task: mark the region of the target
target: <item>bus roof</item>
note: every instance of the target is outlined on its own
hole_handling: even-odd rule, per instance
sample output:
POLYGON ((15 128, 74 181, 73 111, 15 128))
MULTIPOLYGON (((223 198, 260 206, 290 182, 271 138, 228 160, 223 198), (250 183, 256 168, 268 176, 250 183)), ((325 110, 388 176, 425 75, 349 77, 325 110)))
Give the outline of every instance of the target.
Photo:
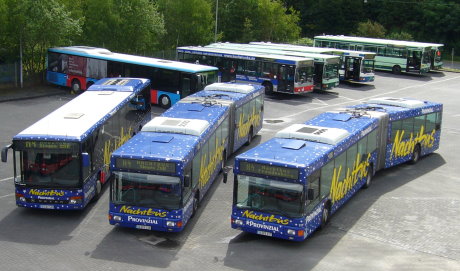
POLYGON ((222 57, 225 56, 232 58, 254 60, 257 58, 262 58, 271 59, 278 63, 285 64, 295 64, 301 61, 308 61, 312 63, 314 59, 304 57, 290 56, 275 54, 262 53, 243 51, 229 49, 211 48, 207 47, 191 46, 184 47, 178 47, 176 51, 181 52, 192 53, 204 55, 209 55, 222 57))
POLYGON ((215 48, 228 50, 232 50, 232 48, 239 50, 246 51, 254 52, 258 53, 276 55, 282 55, 299 57, 312 58, 316 61, 322 61, 332 59, 338 59, 340 56, 324 54, 309 52, 303 52, 290 50, 286 50, 276 47, 270 47, 270 48, 262 46, 249 44, 224 43, 215 43, 205 46, 208 48, 215 48))
POLYGON ((377 124, 377 120, 368 116, 355 117, 352 113, 340 112, 327 112, 319 115, 303 124, 295 124, 279 132, 276 137, 271 139, 260 145, 236 157, 237 160, 241 160, 281 166, 291 166, 299 168, 303 168, 312 171, 322 166, 327 159, 328 155, 332 153, 339 154, 349 146, 365 135, 363 132, 369 133, 377 124))
POLYGON ((408 41, 404 41, 384 39, 373 38, 359 37, 355 37, 339 35, 324 35, 320 36, 316 36, 313 38, 317 39, 336 40, 340 41, 359 42, 373 44, 381 44, 397 46, 414 47, 418 48, 423 47, 441 47, 444 45, 442 44, 426 43, 422 42, 408 41))
POLYGON ((98 81, 94 84, 86 91, 38 121, 15 136, 12 140, 38 140, 57 141, 61 140, 76 141, 81 141, 87 137, 91 132, 102 124, 107 119, 111 117, 113 111, 130 100, 134 96, 133 91, 143 88, 151 82, 147 79, 123 78, 106 78, 98 81), (123 84, 115 85, 111 85, 110 81, 115 82, 120 82, 123 84))
POLYGON ((131 55, 127 54, 115 53, 103 48, 99 48, 84 46, 71 46, 67 47, 63 47, 49 48, 48 50, 51 52, 62 53, 105 60, 118 61, 125 63, 135 64, 174 70, 188 72, 192 73, 210 71, 217 70, 217 68, 209 66, 181 62, 147 57, 141 56, 131 55))
POLYGON ((144 126, 140 132, 129 140, 112 154, 115 157, 122 157, 134 159, 153 160, 157 161, 165 159, 178 162, 187 160, 193 152, 198 144, 206 139, 208 135, 217 125, 220 118, 228 113, 229 107, 218 104, 210 105, 205 106, 201 104, 180 102, 175 104, 168 110, 163 113, 160 117, 156 117, 144 126))

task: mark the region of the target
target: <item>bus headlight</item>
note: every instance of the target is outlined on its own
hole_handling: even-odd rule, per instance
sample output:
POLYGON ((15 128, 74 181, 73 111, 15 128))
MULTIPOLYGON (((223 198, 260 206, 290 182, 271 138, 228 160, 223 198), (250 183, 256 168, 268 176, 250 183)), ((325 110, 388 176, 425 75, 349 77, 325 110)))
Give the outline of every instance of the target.
POLYGON ((168 227, 173 227, 177 224, 173 221, 167 221, 166 224, 168 227))
POLYGON ((292 229, 288 229, 287 232, 288 235, 290 235, 294 236, 296 233, 296 231, 292 229))
POLYGON ((234 221, 234 225, 235 224, 239 226, 242 226, 243 225, 243 221, 238 219, 235 219, 234 221))
POLYGON ((119 216, 115 215, 114 217, 113 215, 113 220, 118 222, 122 221, 122 218, 119 216))
POLYGON ((71 197, 69 201, 69 204, 80 204, 82 201, 82 197, 80 196, 76 196, 78 197, 71 197))

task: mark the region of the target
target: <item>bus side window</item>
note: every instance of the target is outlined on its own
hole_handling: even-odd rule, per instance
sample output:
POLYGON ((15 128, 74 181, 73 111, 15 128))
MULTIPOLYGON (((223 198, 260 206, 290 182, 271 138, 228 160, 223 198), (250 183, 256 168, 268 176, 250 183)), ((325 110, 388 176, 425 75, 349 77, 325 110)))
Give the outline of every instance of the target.
POLYGON ((322 198, 326 196, 330 193, 332 180, 333 176, 334 166, 334 160, 331 160, 331 161, 321 168, 321 196, 322 198))
POLYGON ((318 170, 314 172, 308 177, 308 186, 306 198, 306 205, 310 205, 310 209, 311 207, 312 209, 314 204, 311 204, 315 202, 319 199, 320 193, 320 171, 318 170))

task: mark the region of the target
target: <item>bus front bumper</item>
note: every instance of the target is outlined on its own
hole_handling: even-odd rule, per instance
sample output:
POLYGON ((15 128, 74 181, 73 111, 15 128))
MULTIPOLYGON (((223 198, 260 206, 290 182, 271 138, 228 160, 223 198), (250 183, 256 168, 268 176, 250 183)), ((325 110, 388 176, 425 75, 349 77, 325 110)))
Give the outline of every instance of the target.
POLYGON ((238 217, 232 215, 231 220, 231 227, 235 229, 254 234, 283 239, 294 241, 301 241, 305 240, 307 236, 304 230, 298 228, 271 223, 263 222, 255 220, 238 217))
POLYGON ((155 231, 170 232, 178 232, 183 231, 184 227, 182 219, 176 219, 153 217, 151 216, 135 215, 120 213, 113 212, 109 212, 108 218, 111 225, 119 226, 123 227, 139 229, 155 231))

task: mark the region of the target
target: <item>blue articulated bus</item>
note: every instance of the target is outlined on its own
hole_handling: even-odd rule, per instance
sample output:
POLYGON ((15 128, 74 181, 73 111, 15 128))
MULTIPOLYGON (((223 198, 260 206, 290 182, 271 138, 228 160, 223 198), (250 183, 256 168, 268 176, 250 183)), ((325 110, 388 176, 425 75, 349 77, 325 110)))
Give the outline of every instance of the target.
POLYGON ((297 241, 303 241, 319 227, 324 227, 329 220, 330 215, 334 213, 360 189, 369 187, 373 176, 378 170, 391 167, 408 161, 414 163, 418 161, 420 157, 431 153, 439 148, 443 104, 417 100, 397 98, 377 98, 365 103, 321 114, 302 124, 295 124, 278 132, 275 137, 235 158, 233 207, 231 217, 231 227, 250 233, 297 241))
POLYGON ((215 83, 196 93, 181 100, 160 116, 155 118, 145 125, 141 131, 112 154, 111 161, 111 170, 115 176, 111 184, 111 194, 109 212, 109 222, 113 225, 141 229, 176 232, 181 231, 194 213, 216 177, 224 167, 227 157, 245 144, 250 144, 254 135, 262 128, 264 91, 263 86, 232 83, 215 83))
POLYGON ((146 79, 122 78, 108 78, 99 80, 86 91, 13 137, 13 143, 2 149, 2 161, 7 162, 8 149, 13 148, 14 180, 17 206, 30 208, 53 209, 83 209, 93 199, 97 199, 101 191, 102 185, 108 180, 109 174, 110 153, 125 142, 146 123, 151 119, 150 101, 150 81, 146 79))

